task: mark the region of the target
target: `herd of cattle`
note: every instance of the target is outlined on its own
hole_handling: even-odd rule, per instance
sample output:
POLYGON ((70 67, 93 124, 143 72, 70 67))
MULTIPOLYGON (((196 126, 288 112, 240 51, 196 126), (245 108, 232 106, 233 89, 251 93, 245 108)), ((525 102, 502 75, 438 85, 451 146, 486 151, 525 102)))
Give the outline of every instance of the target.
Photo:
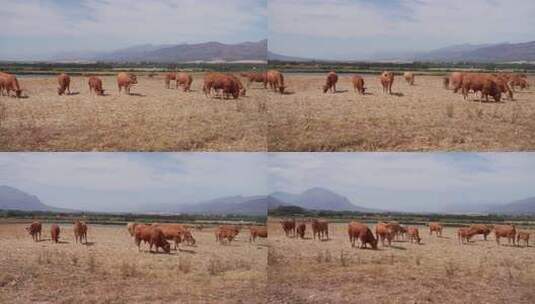
MULTIPOLYGON (((141 243, 149 244, 149 251, 152 252, 154 246, 156 253, 160 248, 166 253, 170 253, 171 249, 171 240, 174 244, 173 250, 178 250, 180 243, 190 246, 194 246, 196 241, 188 225, 169 223, 154 223, 150 224, 132 223, 128 223, 127 226, 128 233, 132 236, 139 251, 141 251, 141 243)), ((241 230, 241 226, 237 225, 221 225, 215 229, 216 241, 222 244, 226 242, 229 244, 234 240, 241 230)), ((87 244, 87 236, 88 226, 84 221, 75 220, 73 223, 74 238, 76 243, 87 244)), ((42 225, 39 221, 35 221, 25 228, 35 242, 41 240, 42 225)), ((267 238, 268 235, 266 227, 254 226, 249 226, 250 233, 249 242, 255 242, 257 238, 267 238)), ((51 240, 56 243, 59 243, 60 227, 56 224, 52 224, 50 227, 51 240)), ((203 229, 199 225, 196 229, 203 229)))
MULTIPOLYGON (((407 240, 411 242, 420 244, 422 240, 418 227, 403 226, 397 222, 380 222, 375 225, 375 235, 367 225, 359 222, 353 221, 348 224, 347 231, 351 246, 355 247, 356 241, 360 242, 360 248, 366 248, 368 244, 374 249, 378 248, 379 240, 383 246, 391 246, 392 241, 399 240, 407 240)), ((473 224, 468 227, 462 227, 457 229, 457 237, 460 245, 470 243, 472 238, 477 235, 482 235, 486 241, 488 236, 493 231, 498 246, 501 238, 507 238, 509 244, 520 246, 521 241, 527 246, 529 246, 529 232, 523 231, 518 231, 514 225, 497 225, 473 224)), ((324 220, 315 219, 297 222, 295 219, 283 219, 280 223, 284 232, 287 237, 297 237, 304 240, 308 223, 310 223, 313 239, 329 239, 329 223, 324 220)), ((428 222, 429 236, 434 234, 438 237, 442 237, 443 225, 437 222, 428 222)))

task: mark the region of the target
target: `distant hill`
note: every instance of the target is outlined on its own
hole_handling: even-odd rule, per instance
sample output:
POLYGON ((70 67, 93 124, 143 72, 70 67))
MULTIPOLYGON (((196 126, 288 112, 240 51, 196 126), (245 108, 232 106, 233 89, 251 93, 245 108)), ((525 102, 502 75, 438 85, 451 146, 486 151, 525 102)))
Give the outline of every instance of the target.
POLYGON ((268 51, 267 53, 267 57, 268 61, 271 60, 282 61, 301 62, 308 61, 312 61, 312 59, 308 59, 299 57, 288 56, 272 52, 268 51))
POLYGON ((29 194, 25 192, 15 188, 8 186, 0 185, 0 209, 14 210, 35 211, 59 211, 66 212, 70 210, 50 206, 43 204, 37 196, 29 194))
POLYGON ((512 215, 535 215, 535 197, 531 197, 525 199, 514 201, 504 205, 495 207, 487 211, 494 213, 512 215))
POLYGON ((202 62, 219 61, 223 62, 244 61, 255 61, 262 62, 267 61, 267 40, 263 40, 256 42, 246 42, 234 44, 226 44, 218 42, 211 42, 192 44, 174 44, 158 45, 146 44, 134 46, 109 52, 74 52, 58 54, 53 56, 52 60, 57 61, 89 61, 112 62, 143 62, 166 63, 189 62, 202 62))

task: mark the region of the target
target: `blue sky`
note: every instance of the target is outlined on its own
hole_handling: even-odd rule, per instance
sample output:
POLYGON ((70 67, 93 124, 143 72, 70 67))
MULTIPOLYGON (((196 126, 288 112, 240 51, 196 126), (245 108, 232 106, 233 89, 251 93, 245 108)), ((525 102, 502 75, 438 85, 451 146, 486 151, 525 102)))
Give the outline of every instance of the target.
POLYGON ((0 0, 0 14, 4 29, 0 34, 0 59, 38 59, 43 56, 65 51, 107 51, 147 43, 157 44, 192 43, 211 41, 234 43, 246 41, 258 41, 267 37, 267 0, 147 0, 112 0, 108 1, 92 0, 69 1, 65 0, 26 0, 20 1, 0 0))
POLYGON ((443 47, 467 43, 476 44, 511 42, 525 42, 535 40, 535 18, 535 1, 528 0, 349 0, 270 0, 268 4, 269 26, 269 50, 276 52, 296 56, 329 59, 368 59, 378 55, 388 55, 431 50, 443 47))
POLYGON ((283 191, 298 193, 315 186, 327 188, 347 197, 354 203, 365 207, 404 211, 425 212, 440 211, 452 204, 506 203, 515 200, 534 196, 533 183, 535 179, 535 153, 293 153, 0 153, 0 185, 12 186, 36 195, 45 203, 60 207, 90 210, 127 211, 141 205, 153 203, 193 203, 222 196, 267 194, 274 191, 283 191))

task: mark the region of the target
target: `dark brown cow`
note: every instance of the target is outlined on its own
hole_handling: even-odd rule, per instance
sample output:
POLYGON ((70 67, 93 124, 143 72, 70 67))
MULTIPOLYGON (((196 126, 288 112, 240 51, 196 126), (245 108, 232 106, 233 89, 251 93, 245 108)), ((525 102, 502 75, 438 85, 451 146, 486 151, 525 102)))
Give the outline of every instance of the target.
POLYGON ((170 240, 174 241, 174 248, 172 249, 176 250, 179 248, 179 244, 184 241, 187 229, 184 225, 171 223, 165 224, 164 224, 155 223, 151 226, 159 228, 162 232, 166 240, 170 240))
POLYGON ((326 82, 324 86, 323 87, 323 93, 325 93, 330 90, 332 93, 336 93, 336 84, 338 80, 338 76, 335 71, 330 71, 332 72, 329 72, 326 78, 326 82))
POLYGON ((416 241, 419 245, 421 241, 420 235, 419 237, 419 232, 418 228, 414 227, 408 227, 407 230, 408 237, 411 243, 413 243, 413 241, 416 241))
POLYGON ((94 93, 99 96, 103 96, 104 94, 104 90, 102 87, 102 80, 99 78, 95 76, 90 76, 88 82, 90 94, 94 93))
POLYGON ((488 96, 490 95, 494 98, 495 102, 499 102, 501 98, 501 91, 498 86, 498 85, 491 75, 482 74, 476 73, 467 73, 463 75, 462 84, 462 91, 464 99, 468 99, 468 93, 471 89, 474 93, 481 92, 483 98, 485 98, 485 101, 488 102, 488 96))
POLYGON ((405 72, 403 76, 407 83, 412 86, 413 84, 414 86, 415 80, 415 75, 411 72, 405 72))
POLYGON ((500 245, 500 238, 504 237, 508 239, 508 243, 511 243, 511 239, 513 243, 515 246, 516 229, 514 225, 495 225, 494 228, 495 235, 496 241, 497 244, 500 245))
POLYGON ((517 234, 517 245, 520 246, 520 240, 524 241, 526 247, 529 247, 529 241, 530 233, 529 233, 525 231, 519 231, 517 234))
POLYGON ((317 235, 319 240, 325 239, 323 238, 329 239, 329 235, 328 222, 323 220, 313 219, 311 225, 313 234, 313 238, 316 239, 316 235, 317 235))
POLYGON ((394 82, 394 74, 393 72, 385 71, 380 75, 380 80, 383 90, 383 92, 388 94, 392 94, 392 86, 394 82))
POLYGON ((22 91, 20 88, 18 80, 15 75, 10 74, 6 73, 0 72, 0 85, 2 93, 4 96, 3 92, 5 91, 7 96, 10 96, 10 92, 12 91, 15 93, 15 97, 20 98, 21 96, 22 91))
POLYGON ((391 246, 392 240, 394 239, 395 233, 392 228, 392 226, 387 223, 381 222, 380 222, 375 227, 377 239, 381 241, 383 247, 384 245, 385 247, 385 239, 387 240, 388 246, 391 246))
POLYGON ((292 237, 295 237, 296 229, 296 223, 295 219, 291 219, 293 220, 282 220, 281 222, 281 226, 287 237, 289 237, 290 233, 292 234, 292 237))
POLYGON ((480 234, 484 236, 484 240, 487 240, 487 236, 490 234, 492 229, 488 225, 482 224, 473 224, 468 227, 473 230, 475 236, 476 235, 480 234))
POLYGON ((249 241, 255 242, 256 238, 258 237, 263 238, 267 238, 268 236, 268 232, 266 227, 250 227, 250 237, 249 241))
POLYGON ((124 72, 120 72, 117 76, 117 81, 119 92, 120 94, 123 87, 124 91, 129 95, 130 94, 130 90, 133 85, 137 84, 137 77, 133 74, 124 72))
POLYGON ((27 227, 25 227, 26 231, 31 235, 33 240, 36 241, 42 240, 41 239, 42 224, 40 222, 36 221, 34 222, 33 222, 27 227))
POLYGON ((51 233, 51 239, 56 243, 58 243, 59 242, 60 228, 57 224, 52 224, 50 229, 51 233))
MULTIPOLYGON (((164 82, 167 89, 170 89, 170 85, 171 81, 175 81, 177 77, 176 73, 174 72, 169 72, 164 75, 164 82)), ((178 88, 178 81, 176 84, 176 88, 178 88)))
POLYGON ((256 82, 263 83, 265 89, 266 87, 267 89, 267 72, 245 72, 247 73, 242 73, 240 74, 241 76, 246 78, 247 80, 247 87, 249 87, 252 82, 256 82))
POLYGON ((475 231, 467 227, 461 227, 463 228, 459 228, 457 232, 458 240, 459 244, 462 244, 469 243, 471 239, 476 233, 475 231))
POLYGON ((73 229, 75 240, 76 243, 81 242, 79 243, 84 244, 84 239, 86 244, 87 242, 87 226, 85 222, 77 220, 75 220, 73 224, 73 229))
POLYGON ((306 224, 303 222, 302 222, 297 225, 297 235, 302 239, 306 238, 305 237, 306 229, 306 224))
POLYGON ((70 89, 70 76, 65 73, 63 73, 57 76, 57 78, 59 87, 57 89, 58 95, 63 95, 66 90, 68 95, 70 95, 71 94, 70 89))
POLYGON ((365 93, 365 85, 364 80, 361 76, 357 75, 353 75, 352 77, 352 81, 353 87, 355 92, 357 92, 362 95, 366 94, 365 93))
POLYGON ((429 226, 429 234, 432 235, 434 231, 436 234, 436 236, 438 236, 442 237, 442 233, 443 227, 440 223, 436 222, 431 222, 427 225, 429 226))
POLYGON ((170 244, 166 241, 165 236, 161 229, 157 227, 155 227, 144 225, 137 225, 135 228, 135 242, 138 247, 138 251, 142 251, 140 247, 142 241, 149 244, 149 252, 152 252, 153 245, 158 253, 158 248, 162 248, 165 253, 170 253, 170 244))
POLYGON ((355 247, 355 243, 358 239, 361 243, 360 248, 366 248, 366 244, 370 244, 372 249, 377 249, 377 239, 373 235, 372 231, 368 227, 367 225, 357 222, 352 222, 348 224, 348 234, 350 243, 352 247, 355 247))
POLYGON ((176 88, 182 87, 184 92, 189 92, 192 84, 193 80, 192 76, 187 73, 183 72, 179 72, 181 73, 176 74, 176 88))
POLYGON ((284 94, 285 87, 284 82, 284 77, 282 73, 276 70, 269 70, 267 73, 267 81, 271 89, 276 92, 278 91, 279 93, 284 94))

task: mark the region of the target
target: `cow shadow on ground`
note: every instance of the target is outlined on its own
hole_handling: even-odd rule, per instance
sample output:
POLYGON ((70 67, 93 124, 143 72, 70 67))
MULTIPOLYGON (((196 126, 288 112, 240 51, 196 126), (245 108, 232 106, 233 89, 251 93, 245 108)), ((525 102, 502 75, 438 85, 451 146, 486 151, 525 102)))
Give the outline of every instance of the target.
POLYGON ((336 94, 341 94, 349 92, 349 90, 337 90, 333 93, 336 94))
POLYGON ((398 97, 403 97, 404 95, 403 93, 399 92, 392 92, 390 95, 398 97))
POLYGON ((146 96, 145 94, 137 93, 131 93, 127 95, 130 96, 143 97, 147 97, 146 96))
POLYGON ((297 94, 293 91, 285 91, 280 95, 292 95, 297 94))
POLYGON ((70 242, 66 241, 59 240, 57 243, 60 244, 70 244, 70 242))
POLYGON ((197 252, 193 250, 187 249, 178 249, 177 254, 180 253, 195 254, 197 254, 197 252))
POLYGON ((388 247, 394 249, 399 250, 407 250, 406 248, 399 246, 392 245, 388 247))
POLYGON ((92 246, 96 243, 94 242, 86 242, 82 245, 88 246, 92 246))
POLYGON ((328 242, 333 240, 329 238, 330 239, 320 239, 321 242, 328 242))
POLYGON ((68 96, 75 96, 80 94, 80 92, 71 92, 66 94, 68 96))

